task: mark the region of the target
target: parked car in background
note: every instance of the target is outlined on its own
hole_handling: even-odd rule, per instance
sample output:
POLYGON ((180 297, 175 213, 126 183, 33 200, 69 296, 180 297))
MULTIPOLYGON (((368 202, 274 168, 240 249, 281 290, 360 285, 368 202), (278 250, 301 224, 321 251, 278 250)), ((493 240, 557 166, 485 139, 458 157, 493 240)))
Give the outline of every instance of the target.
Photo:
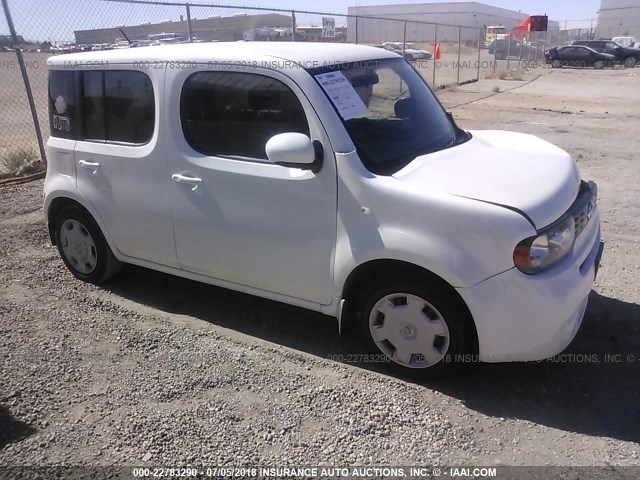
POLYGON ((111 45, 111 49, 121 49, 130 48, 131 46, 130 42, 126 40, 121 40, 111 45))
POLYGON ((50 53, 55 54, 67 54, 72 52, 72 47, 70 44, 64 43, 59 43, 61 44, 52 45, 50 48, 50 53))
POLYGON ((404 43, 404 53, 403 50, 403 42, 386 42, 381 45, 383 49, 391 51, 400 55, 404 54, 404 58, 408 60, 416 60, 425 59, 427 60, 432 58, 432 54, 428 51, 415 48, 414 44, 408 43, 404 43))
POLYGON ((579 45, 586 46, 600 53, 606 53, 614 56, 617 63, 623 64, 627 68, 634 68, 640 61, 640 49, 631 48, 625 47, 609 40, 577 40, 572 42, 572 45, 579 45))
POLYGON ((600 70, 606 66, 613 66, 616 60, 614 56, 606 53, 600 53, 586 46, 571 45, 562 47, 552 48, 544 52, 546 63, 551 64, 553 68, 568 67, 593 67, 600 70))
POLYGON ((496 60, 511 58, 518 58, 527 59, 530 52, 536 49, 524 44, 520 41, 515 40, 497 39, 490 43, 488 53, 494 55, 496 60))
POLYGON ((627 36, 625 37, 614 37, 610 40, 617 44, 627 48, 634 48, 639 49, 640 47, 640 42, 634 37, 627 36))

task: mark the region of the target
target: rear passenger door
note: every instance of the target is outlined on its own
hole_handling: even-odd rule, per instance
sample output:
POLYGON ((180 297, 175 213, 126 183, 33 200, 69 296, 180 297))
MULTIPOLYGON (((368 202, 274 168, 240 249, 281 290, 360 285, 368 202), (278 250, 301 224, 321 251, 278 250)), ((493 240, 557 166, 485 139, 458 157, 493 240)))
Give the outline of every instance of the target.
POLYGON ((105 70, 81 72, 77 86, 81 107, 79 112, 81 128, 75 150, 78 189, 95 208, 117 250, 127 257, 173 266, 177 264, 167 188, 167 162, 162 134, 163 124, 159 121, 163 94, 164 70, 135 70, 119 65, 105 70))
POLYGON ((234 284, 237 288, 257 293, 262 290, 319 304, 330 304, 332 297, 332 269, 336 232, 337 208, 335 159, 325 132, 307 98, 292 80, 272 70, 246 68, 241 70, 176 72, 166 97, 168 115, 176 121, 167 138, 169 155, 169 175, 178 182, 171 185, 171 201, 178 259, 183 269, 234 284), (317 172, 274 165, 267 160, 265 145, 272 136, 287 132, 300 132, 324 145, 324 166, 317 172))

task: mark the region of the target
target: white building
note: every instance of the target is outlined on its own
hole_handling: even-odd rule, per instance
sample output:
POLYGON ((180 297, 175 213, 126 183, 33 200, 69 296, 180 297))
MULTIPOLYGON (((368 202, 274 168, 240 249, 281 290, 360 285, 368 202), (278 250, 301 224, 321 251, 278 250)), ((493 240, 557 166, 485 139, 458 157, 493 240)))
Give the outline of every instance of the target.
MULTIPOLYGON (((445 3, 428 3, 348 7, 349 15, 381 17, 390 20, 384 20, 361 18, 357 20, 348 16, 348 42, 374 43, 402 40, 406 21, 406 40, 412 42, 433 41, 435 34, 440 42, 458 40, 458 26, 463 27, 460 32, 462 40, 475 42, 480 38, 483 27, 490 25, 504 25, 509 30, 530 15, 542 15, 546 12, 523 13, 475 2, 449 2, 445 3), (432 25, 419 24, 415 22, 427 22, 438 25, 437 29, 432 25)), ((549 30, 558 31, 558 23, 549 21, 549 30)))
POLYGON ((633 36, 640 41, 640 1, 636 0, 601 0, 601 2, 596 29, 596 38, 611 38, 617 36, 633 36))

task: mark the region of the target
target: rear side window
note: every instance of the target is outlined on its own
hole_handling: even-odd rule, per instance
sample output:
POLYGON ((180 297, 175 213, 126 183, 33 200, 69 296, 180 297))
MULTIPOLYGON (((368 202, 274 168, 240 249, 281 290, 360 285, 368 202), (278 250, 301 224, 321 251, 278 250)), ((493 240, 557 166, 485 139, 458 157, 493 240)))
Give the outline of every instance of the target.
POLYGON ((183 87, 181 95, 181 120, 183 132, 188 143, 197 151, 207 155, 226 156, 259 159, 267 159, 265 148, 267 141, 276 134, 288 132, 295 132, 309 135, 309 126, 302 106, 293 91, 280 81, 263 75, 231 72, 199 72, 188 77, 183 87))
POLYGON ((83 78, 83 103, 85 126, 85 138, 93 140, 106 140, 106 132, 104 102, 104 77, 103 72, 86 72, 83 78))
POLYGON ((97 72, 85 72, 83 80, 83 100, 85 123, 85 135, 87 139, 126 143, 141 144, 148 142, 152 136, 154 127, 155 109, 154 93, 151 81, 147 75, 141 72, 131 71, 101 71, 97 72))
POLYGON ((137 144, 147 143, 153 135, 155 116, 155 106, 153 86, 149 77, 142 72, 132 71, 97 71, 85 72, 51 71, 49 83, 49 109, 52 136, 85 140, 137 144))
POLYGON ((50 130, 51 136, 64 138, 75 139, 77 130, 77 118, 75 104, 75 74, 71 71, 51 71, 49 78, 49 108, 50 130))
POLYGON ((153 134, 155 109, 153 89, 150 78, 142 72, 128 71, 106 71, 104 75, 104 100, 106 131, 106 140, 111 141, 133 143, 139 144, 148 142, 153 134))

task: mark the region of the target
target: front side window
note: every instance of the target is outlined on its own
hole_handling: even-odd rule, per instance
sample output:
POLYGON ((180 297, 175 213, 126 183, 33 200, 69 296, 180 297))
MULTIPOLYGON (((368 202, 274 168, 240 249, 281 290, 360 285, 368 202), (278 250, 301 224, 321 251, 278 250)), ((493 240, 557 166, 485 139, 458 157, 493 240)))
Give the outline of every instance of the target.
POLYGON ((337 67, 316 69, 309 71, 322 88, 339 115, 358 152, 359 156, 369 171, 378 174, 393 174, 419 156, 450 147, 469 137, 464 132, 458 131, 434 95, 417 72, 404 59, 386 59, 377 61, 365 61, 337 67))
POLYGON ((181 121, 184 135, 189 144, 197 151, 206 155, 267 160, 265 149, 266 142, 273 136, 280 133, 293 132, 309 135, 309 127, 303 108, 294 92, 280 81, 263 75, 247 73, 227 72, 199 72, 193 74, 185 81, 181 95, 181 121))

